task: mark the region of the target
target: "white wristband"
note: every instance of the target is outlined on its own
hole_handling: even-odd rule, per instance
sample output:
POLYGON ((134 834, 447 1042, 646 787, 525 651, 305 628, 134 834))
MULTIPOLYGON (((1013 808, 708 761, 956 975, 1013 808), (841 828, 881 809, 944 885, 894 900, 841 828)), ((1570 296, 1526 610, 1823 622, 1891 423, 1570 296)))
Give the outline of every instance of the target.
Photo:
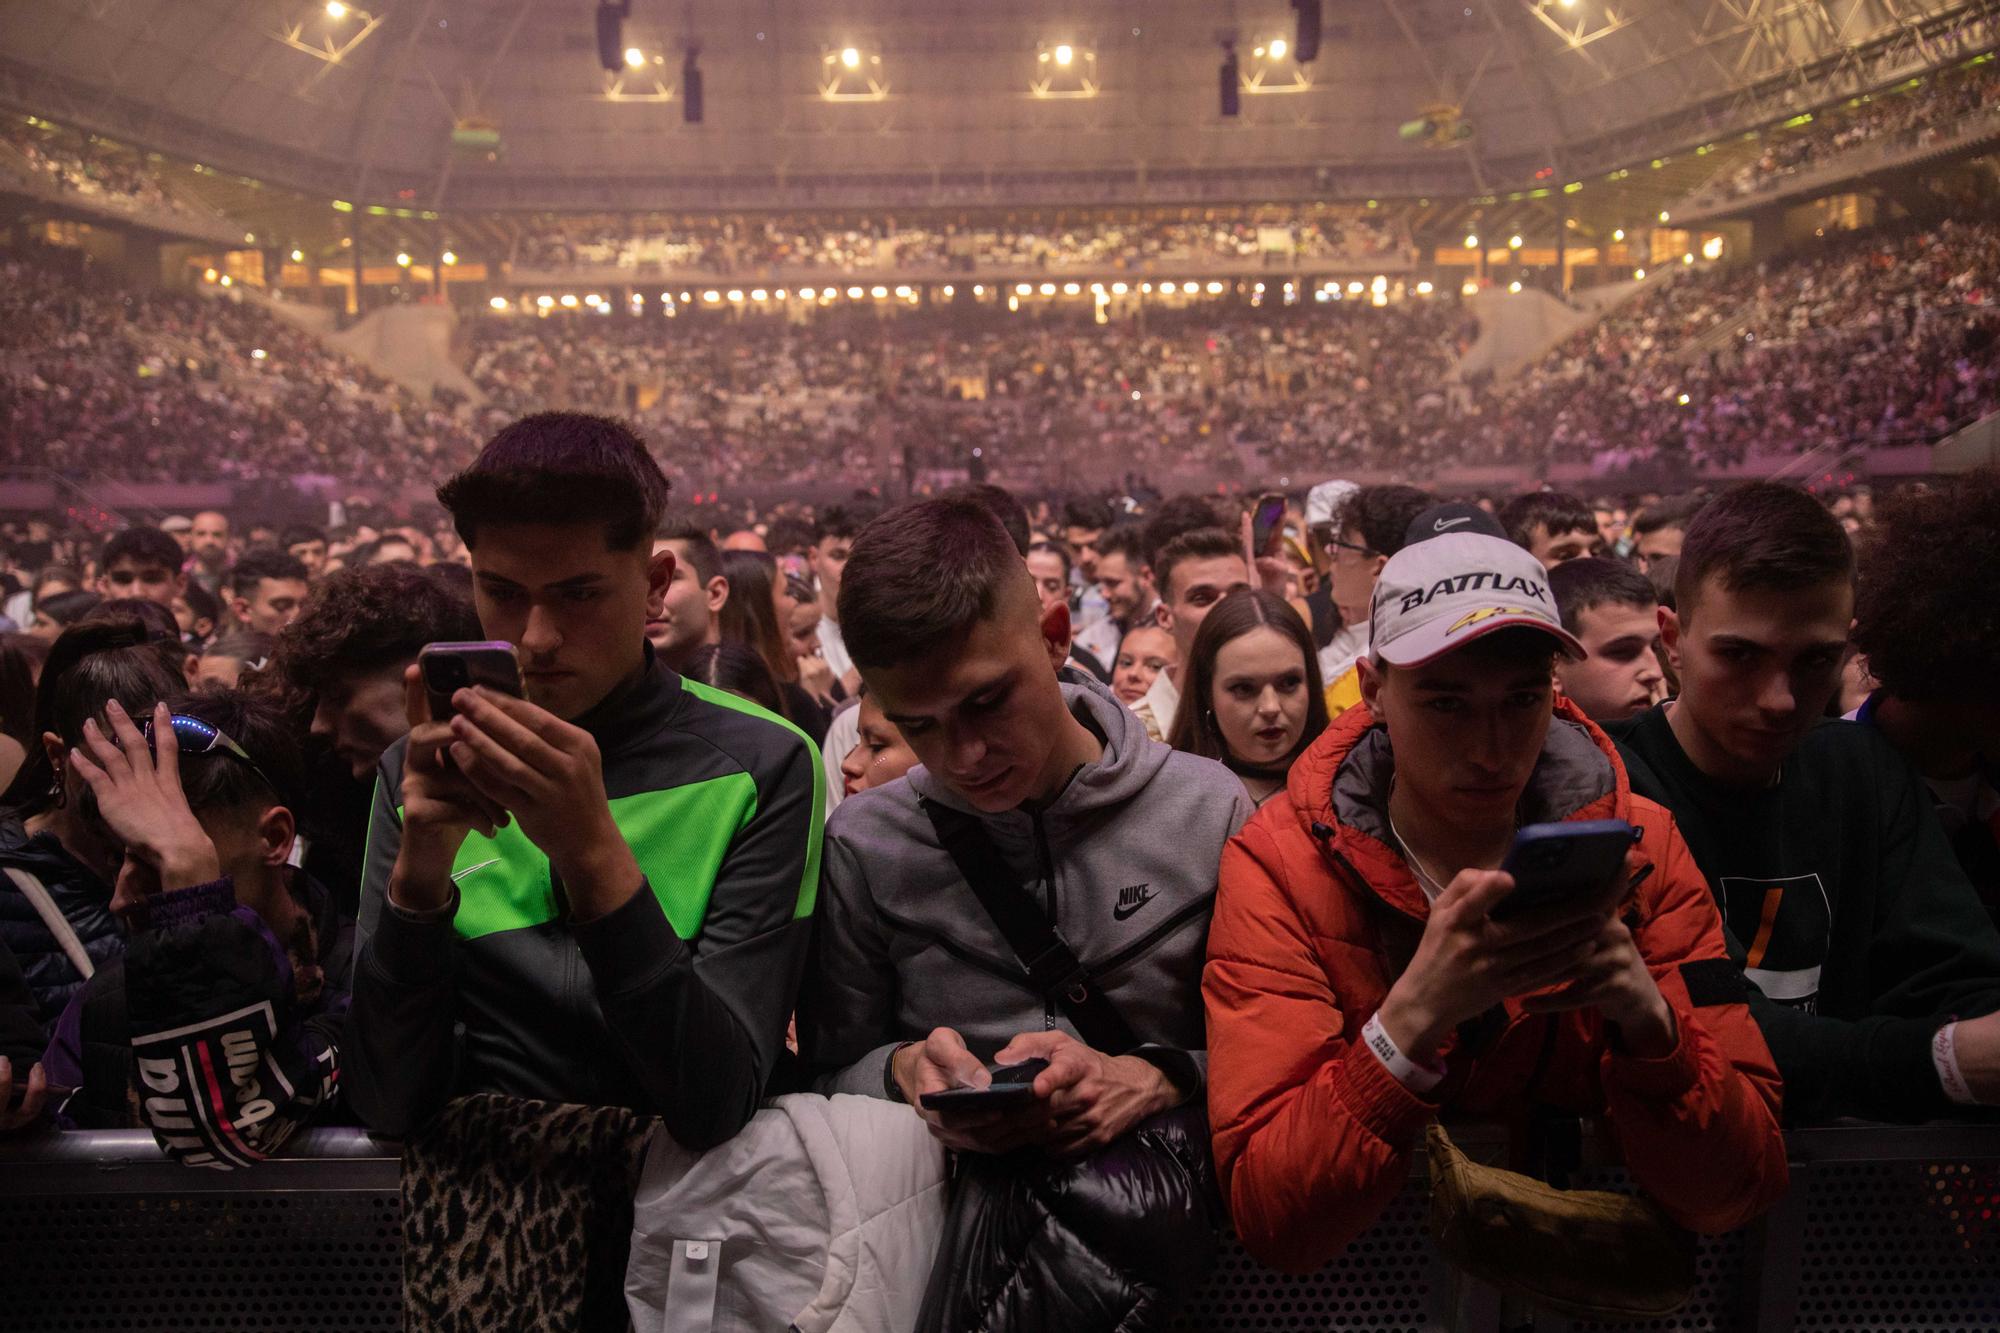
POLYGON ((1962 1105, 1979 1105, 1961 1070, 1956 1053, 1955 1034, 1957 1023, 1953 1021, 1942 1026, 1933 1037, 1931 1053, 1944 1092, 1952 1102, 1962 1105))
POLYGON ((1445 1075, 1445 1069, 1420 1065, 1404 1054, 1382 1024, 1377 1014, 1371 1016, 1362 1029, 1361 1039, 1397 1081, 1414 1092, 1423 1093, 1435 1088, 1445 1075))

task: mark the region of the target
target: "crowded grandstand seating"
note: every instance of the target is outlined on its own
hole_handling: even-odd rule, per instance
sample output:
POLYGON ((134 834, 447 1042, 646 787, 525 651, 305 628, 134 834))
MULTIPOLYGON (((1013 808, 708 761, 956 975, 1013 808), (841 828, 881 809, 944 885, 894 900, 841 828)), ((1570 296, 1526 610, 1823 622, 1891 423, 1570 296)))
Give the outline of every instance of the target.
POLYGON ((0 160, 31 181, 89 202, 122 207, 182 213, 195 220, 214 221, 214 217, 177 196, 139 154, 51 133, 15 122, 0 139, 0 160))
POLYGON ((1781 186, 1783 180, 1832 160, 1863 145, 1900 138, 1912 146, 1920 146, 1961 121, 1991 113, 2000 100, 2000 73, 1989 61, 1931 76, 1915 88, 1898 87, 1820 110, 1806 125, 1782 127, 1766 134, 1755 159, 1731 170, 1698 193, 1702 197, 1738 198, 1781 186))

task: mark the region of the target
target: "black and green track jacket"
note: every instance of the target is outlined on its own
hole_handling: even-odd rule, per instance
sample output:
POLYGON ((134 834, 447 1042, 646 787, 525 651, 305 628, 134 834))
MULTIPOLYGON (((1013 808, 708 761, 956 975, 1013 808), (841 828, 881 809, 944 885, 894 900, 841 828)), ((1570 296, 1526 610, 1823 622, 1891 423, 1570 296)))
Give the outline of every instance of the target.
POLYGON ((750 1118, 780 1053, 798 989, 819 876, 824 777, 814 746, 797 729, 735 696, 681 679, 647 652, 645 671, 578 720, 600 745, 610 809, 647 879, 641 893, 602 919, 576 923, 547 857, 512 823, 492 839, 472 833, 458 852, 453 874, 461 899, 454 920, 427 925, 385 908, 385 894, 400 842, 403 741, 385 754, 372 813, 360 913, 346 1091, 371 1129, 406 1135, 454 1096, 487 1090, 564 1103, 620 1105, 659 1115, 678 1143, 700 1149, 728 1139, 750 1118))

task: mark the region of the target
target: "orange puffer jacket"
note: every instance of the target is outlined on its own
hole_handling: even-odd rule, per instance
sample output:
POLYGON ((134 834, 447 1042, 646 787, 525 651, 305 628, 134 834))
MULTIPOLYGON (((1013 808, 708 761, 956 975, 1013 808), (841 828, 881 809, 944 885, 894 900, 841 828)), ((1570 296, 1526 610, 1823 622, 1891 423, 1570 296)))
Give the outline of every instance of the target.
POLYGON ((1285 799, 1270 800, 1225 849, 1204 977, 1210 1057, 1209 1101, 1216 1159, 1236 1228, 1249 1251, 1272 1267, 1301 1272, 1321 1265, 1367 1228, 1406 1182, 1421 1129, 1438 1114, 1518 1123, 1533 1104, 1603 1118, 1638 1184, 1683 1225, 1709 1234, 1736 1228, 1776 1202, 1787 1184, 1778 1073, 1746 1006, 1710 892, 1664 807, 1633 795, 1612 742, 1563 699, 1522 805, 1527 822, 1623 818, 1643 831, 1638 849, 1652 861, 1625 908, 1639 948, 1677 1019, 1678 1048, 1656 1060, 1616 1052, 1596 1011, 1530 1016, 1511 1000, 1479 1036, 1445 1046, 1446 1079, 1427 1097, 1406 1089, 1358 1039, 1421 934, 1429 903, 1387 832, 1386 806, 1393 761, 1386 732, 1363 705, 1340 717, 1292 767, 1285 799))

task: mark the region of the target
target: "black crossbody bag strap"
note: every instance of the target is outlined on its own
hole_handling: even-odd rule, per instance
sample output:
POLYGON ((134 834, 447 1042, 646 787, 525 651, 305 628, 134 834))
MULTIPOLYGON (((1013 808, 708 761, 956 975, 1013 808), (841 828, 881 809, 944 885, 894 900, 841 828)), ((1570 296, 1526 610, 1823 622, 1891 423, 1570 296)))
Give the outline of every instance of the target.
POLYGON ((1006 863, 976 818, 926 799, 920 803, 952 861, 1041 994, 1060 1006, 1086 1044, 1108 1054, 1124 1054, 1140 1044, 1121 1014, 1100 989, 1027 891, 1007 870, 1006 863))

